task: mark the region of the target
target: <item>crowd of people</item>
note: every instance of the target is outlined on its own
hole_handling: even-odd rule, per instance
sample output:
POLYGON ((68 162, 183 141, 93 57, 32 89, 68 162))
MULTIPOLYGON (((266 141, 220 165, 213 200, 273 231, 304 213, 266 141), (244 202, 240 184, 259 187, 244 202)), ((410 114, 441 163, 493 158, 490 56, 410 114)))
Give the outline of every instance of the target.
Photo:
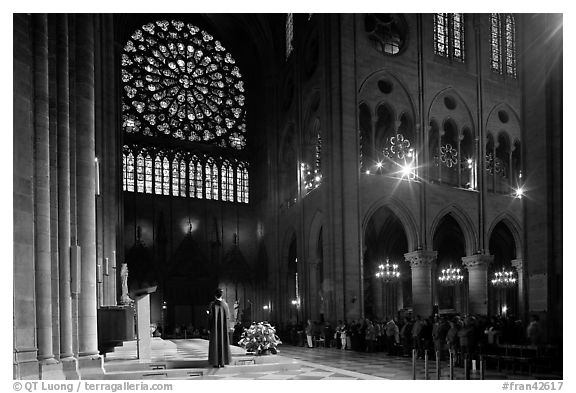
POLYGON ((334 326, 328 322, 320 322, 309 320, 304 324, 292 324, 278 326, 278 331, 285 344, 311 348, 321 346, 363 352, 384 352, 391 356, 412 356, 412 349, 416 349, 416 355, 423 359, 426 349, 432 359, 438 351, 442 357, 447 356, 449 350, 456 354, 466 354, 472 356, 476 354, 490 352, 496 345, 503 344, 541 345, 542 333, 538 316, 533 315, 530 322, 527 326, 520 320, 513 317, 499 316, 490 317, 470 315, 466 316, 456 315, 447 316, 437 315, 426 317, 418 315, 414 317, 392 318, 388 320, 369 319, 346 321, 340 321, 334 326))

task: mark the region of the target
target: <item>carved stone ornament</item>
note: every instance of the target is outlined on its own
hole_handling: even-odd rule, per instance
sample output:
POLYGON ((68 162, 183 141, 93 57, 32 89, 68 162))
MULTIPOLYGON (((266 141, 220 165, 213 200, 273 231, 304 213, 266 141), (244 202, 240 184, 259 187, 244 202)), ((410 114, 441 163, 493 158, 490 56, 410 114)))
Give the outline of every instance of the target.
POLYGON ((404 254, 405 259, 410 263, 411 268, 424 267, 429 267, 436 260, 437 256, 437 251, 426 251, 420 250, 404 254))
POLYGON ((475 255, 462 257, 463 266, 469 270, 472 269, 484 268, 487 269, 489 265, 493 262, 494 257, 492 255, 479 254, 475 255))

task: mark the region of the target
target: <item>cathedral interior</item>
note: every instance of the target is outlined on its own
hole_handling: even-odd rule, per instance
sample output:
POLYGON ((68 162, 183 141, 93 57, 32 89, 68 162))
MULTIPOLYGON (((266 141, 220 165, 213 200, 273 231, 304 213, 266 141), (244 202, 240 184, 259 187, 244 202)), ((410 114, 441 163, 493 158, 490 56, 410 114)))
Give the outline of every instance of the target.
POLYGON ((148 322, 162 338, 190 335, 206 326, 206 307, 216 286, 221 288, 238 324, 267 320, 278 326, 302 322, 401 318, 406 315, 509 315, 527 323, 533 314, 541 318, 544 341, 562 347, 563 325, 562 201, 563 43, 561 14, 225 14, 13 14, 13 378, 79 377, 101 364, 103 354, 135 335, 135 301, 149 299, 148 322))

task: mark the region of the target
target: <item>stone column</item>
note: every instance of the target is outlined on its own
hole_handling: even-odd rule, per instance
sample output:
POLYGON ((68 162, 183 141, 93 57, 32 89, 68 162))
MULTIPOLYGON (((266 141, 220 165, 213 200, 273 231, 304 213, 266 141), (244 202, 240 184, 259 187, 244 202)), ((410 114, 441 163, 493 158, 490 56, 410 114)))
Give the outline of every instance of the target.
POLYGON ((73 356, 72 334, 73 336, 72 319, 71 281, 70 266, 71 241, 70 214, 70 138, 69 85, 68 18, 65 14, 57 15, 57 35, 56 39, 57 61, 57 112, 58 124, 57 129, 58 135, 57 139, 58 151, 57 161, 58 171, 58 224, 59 240, 58 244, 59 266, 60 340, 60 357, 63 367, 68 379, 78 379, 76 360, 73 356))
POLYGON ((318 285, 318 272, 319 262, 311 257, 308 260, 308 280, 309 314, 311 319, 319 321, 320 315, 320 306, 321 298, 320 300, 321 289, 318 285))
POLYGON ((14 231, 13 236, 13 346, 13 379, 38 379, 37 344, 35 326, 35 299, 34 198, 34 163, 32 159, 34 152, 34 121, 33 117, 34 103, 34 64, 33 59, 32 14, 14 14, 13 23, 14 42, 19 44, 14 46, 13 103, 13 216, 14 231))
POLYGON ((403 289, 403 280, 401 279, 397 281, 396 286, 397 284, 396 293, 397 298, 396 301, 396 311, 394 317, 398 316, 397 315, 397 311, 400 310, 404 308, 403 289))
POLYGON ((79 362, 82 378, 103 373, 102 360, 98 353, 97 332, 96 256, 95 177, 94 163, 95 153, 94 80, 94 30, 93 15, 82 14, 77 17, 76 26, 76 161, 77 227, 78 244, 81 248, 81 260, 80 289, 78 317, 78 330, 79 362))
POLYGON ((493 262, 493 256, 482 254, 462 257, 463 266, 468 270, 468 299, 469 303, 468 310, 469 314, 477 314, 486 315, 488 311, 488 266, 493 262))
POLYGON ((57 376, 52 376, 54 365, 58 363, 53 354, 52 324, 51 251, 50 210, 50 177, 49 154, 49 93, 48 70, 48 23, 46 14, 34 14, 33 18, 34 44, 34 189, 34 238, 35 262, 36 328, 40 379, 49 379, 57 376))
POLYGON ((405 259, 409 262, 412 272, 412 300, 413 316, 420 315, 426 317, 432 314, 433 309, 432 286, 432 263, 437 259, 437 251, 420 250, 404 254, 405 259))
POLYGON ((518 317, 524 321, 526 316, 525 307, 525 292, 523 260, 521 259, 516 259, 511 261, 512 266, 516 269, 517 274, 518 284, 517 288, 518 306, 518 317))

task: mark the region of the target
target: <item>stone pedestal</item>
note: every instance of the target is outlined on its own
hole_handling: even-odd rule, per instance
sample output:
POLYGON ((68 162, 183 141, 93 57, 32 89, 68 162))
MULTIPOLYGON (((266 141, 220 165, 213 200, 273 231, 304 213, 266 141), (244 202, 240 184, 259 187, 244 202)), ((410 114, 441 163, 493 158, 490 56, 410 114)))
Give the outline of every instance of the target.
POLYGON ((142 362, 150 361, 151 357, 151 345, 150 322, 150 295, 147 294, 136 300, 137 326, 137 351, 138 359, 142 362))
POLYGON ((493 260, 493 256, 481 254, 463 257, 462 258, 463 265, 468 271, 468 291, 469 289, 468 297, 469 303, 468 312, 471 314, 487 315, 488 309, 488 267, 493 260))
POLYGON ((405 259, 409 262, 412 272, 412 282, 413 316, 420 315, 426 317, 432 314, 433 308, 432 285, 432 264, 437 258, 437 251, 428 251, 420 250, 404 254, 405 259))
POLYGON ((65 379, 65 374, 64 376, 63 368, 61 363, 54 359, 48 359, 50 360, 40 361, 39 364, 39 380, 60 380, 65 379))
POLYGON ((104 358, 100 355, 90 355, 86 356, 78 357, 78 368, 80 375, 80 379, 85 380, 89 379, 98 380, 104 379, 105 375, 104 364, 104 358))
POLYGON ((77 359, 73 357, 68 357, 70 358, 65 358, 61 360, 62 368, 64 375, 65 379, 68 380, 76 380, 80 379, 80 374, 79 372, 77 359))

